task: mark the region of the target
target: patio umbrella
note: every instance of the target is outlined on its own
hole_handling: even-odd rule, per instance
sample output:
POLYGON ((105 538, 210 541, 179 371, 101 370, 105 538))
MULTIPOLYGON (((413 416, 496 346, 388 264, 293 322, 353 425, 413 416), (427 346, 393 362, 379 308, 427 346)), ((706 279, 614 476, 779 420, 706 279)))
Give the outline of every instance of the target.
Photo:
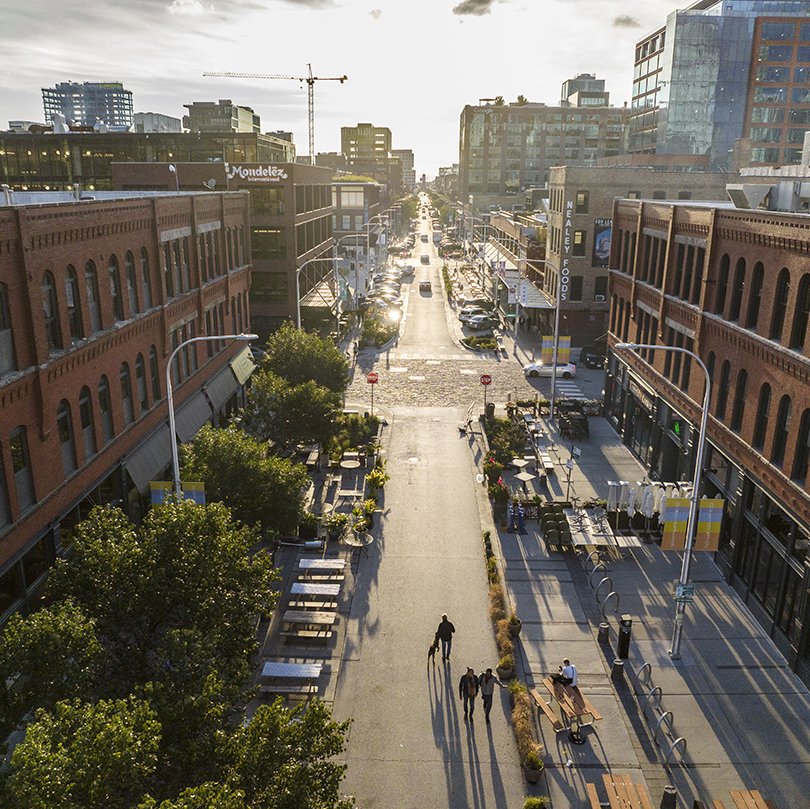
POLYGON ((536 475, 526 471, 522 471, 514 475, 515 479, 521 480, 523 482, 527 482, 531 480, 536 478, 536 475))
POLYGON ((645 529, 649 532, 649 523, 654 514, 655 498, 655 492, 654 487, 650 484, 646 484, 643 488, 641 496, 641 501, 640 510, 645 518, 645 529))
POLYGON ((615 481, 608 481, 608 490, 606 506, 606 511, 616 511, 618 507, 619 492, 621 487, 619 483, 615 481))
POLYGON ((628 487, 627 506, 628 518, 632 519, 636 511, 635 505, 637 501, 637 490, 635 485, 628 487))
POLYGON ((620 489, 618 501, 618 506, 619 510, 626 511, 628 506, 629 485, 627 481, 620 481, 619 483, 620 489))
POLYGON ((510 462, 512 466, 522 469, 529 464, 529 461, 522 458, 515 457, 510 462))

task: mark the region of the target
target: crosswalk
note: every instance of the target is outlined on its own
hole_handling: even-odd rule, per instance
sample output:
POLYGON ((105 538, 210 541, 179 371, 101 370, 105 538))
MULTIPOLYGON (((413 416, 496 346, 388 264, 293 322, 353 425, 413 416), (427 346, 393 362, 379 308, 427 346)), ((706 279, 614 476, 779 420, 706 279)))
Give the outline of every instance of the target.
POLYGON ((556 382, 556 393, 559 398, 564 398, 574 400, 586 400, 587 398, 578 386, 570 380, 558 379, 556 382))

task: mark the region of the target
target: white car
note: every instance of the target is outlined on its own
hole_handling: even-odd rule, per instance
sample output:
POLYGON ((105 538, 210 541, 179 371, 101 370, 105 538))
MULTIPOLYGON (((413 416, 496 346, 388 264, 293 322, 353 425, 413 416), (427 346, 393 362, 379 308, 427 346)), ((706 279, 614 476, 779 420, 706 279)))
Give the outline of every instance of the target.
MULTIPOLYGON (((523 370, 526 377, 552 376, 552 365, 539 362, 534 363, 529 363, 524 366, 523 370)), ((556 376, 565 379, 569 379, 576 376, 576 364, 570 363, 558 363, 556 367, 556 376)))

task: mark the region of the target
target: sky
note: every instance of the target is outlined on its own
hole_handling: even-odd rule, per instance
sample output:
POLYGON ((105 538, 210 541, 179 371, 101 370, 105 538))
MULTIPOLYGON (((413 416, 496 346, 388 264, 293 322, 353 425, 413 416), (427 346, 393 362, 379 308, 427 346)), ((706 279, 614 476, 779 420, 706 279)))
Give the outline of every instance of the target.
POLYGON ((604 79, 614 106, 630 101, 635 42, 665 23, 668 13, 691 4, 691 0, 469 0, 79 0, 70 4, 60 0, 0 0, 0 42, 3 58, 0 74, 0 129, 13 119, 43 121, 41 89, 63 81, 121 81, 133 94, 134 110, 183 117, 185 103, 226 98, 253 108, 261 117, 262 131, 292 130, 299 155, 308 152, 306 86, 294 81, 202 77, 205 70, 305 76, 310 62, 315 76, 348 76, 348 82, 322 81, 315 84, 315 151, 340 151, 340 127, 365 122, 391 128, 393 149, 413 149, 417 174, 435 175, 439 167, 458 162, 459 117, 464 105, 500 95, 509 103, 522 93, 530 102, 559 103, 561 82, 583 72, 604 79))

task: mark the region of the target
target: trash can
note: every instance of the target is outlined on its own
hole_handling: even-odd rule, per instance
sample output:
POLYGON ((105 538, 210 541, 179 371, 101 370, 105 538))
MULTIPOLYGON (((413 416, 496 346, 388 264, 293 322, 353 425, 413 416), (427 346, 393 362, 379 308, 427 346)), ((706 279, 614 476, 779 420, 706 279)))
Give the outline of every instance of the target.
POLYGON ((632 631, 632 617, 628 614, 622 614, 620 620, 619 625, 617 651, 617 658, 624 660, 628 658, 629 654, 629 647, 632 631))
POLYGON ((486 406, 486 418, 490 419, 494 418, 495 414, 495 403, 489 402, 486 406))

